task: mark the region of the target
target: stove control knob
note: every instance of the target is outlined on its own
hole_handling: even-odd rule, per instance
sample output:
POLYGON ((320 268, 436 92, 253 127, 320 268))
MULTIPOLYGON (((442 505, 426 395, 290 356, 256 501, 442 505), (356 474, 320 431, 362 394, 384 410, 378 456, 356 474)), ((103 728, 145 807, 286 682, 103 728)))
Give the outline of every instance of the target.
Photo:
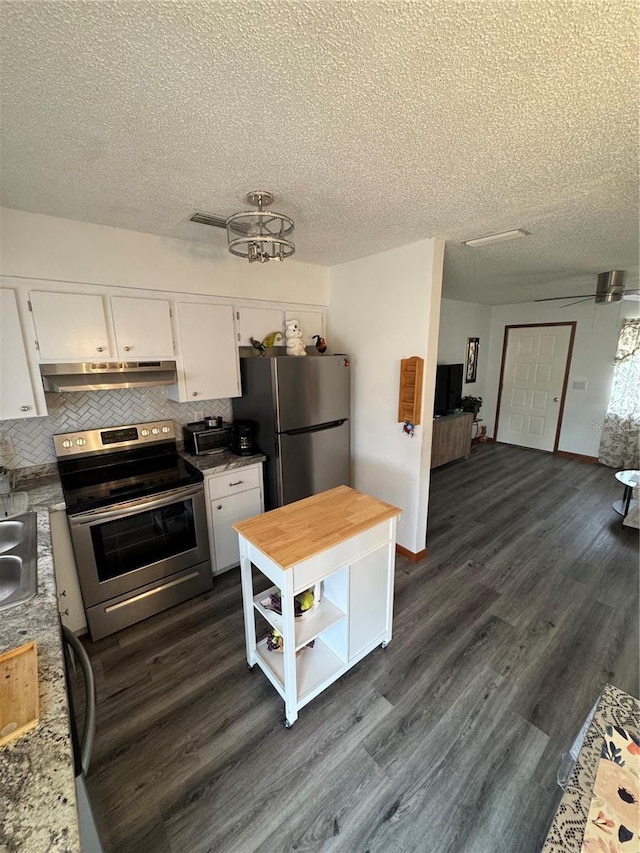
POLYGON ((87 444, 86 439, 82 438, 77 438, 75 442, 76 445, 80 447, 81 447, 87 444))
POLYGON ((150 432, 148 429, 145 428, 141 430, 141 434, 144 438, 145 437, 149 436, 150 432))
POLYGON ((62 442, 62 446, 67 449, 72 447, 73 443, 70 439, 66 439, 62 442))
POLYGON ((158 435, 160 432, 159 428, 157 427, 153 427, 151 431, 153 435, 158 435))
POLYGON ((168 426, 164 426, 163 428, 162 426, 162 431, 165 435, 166 434, 170 432, 170 428, 168 426))

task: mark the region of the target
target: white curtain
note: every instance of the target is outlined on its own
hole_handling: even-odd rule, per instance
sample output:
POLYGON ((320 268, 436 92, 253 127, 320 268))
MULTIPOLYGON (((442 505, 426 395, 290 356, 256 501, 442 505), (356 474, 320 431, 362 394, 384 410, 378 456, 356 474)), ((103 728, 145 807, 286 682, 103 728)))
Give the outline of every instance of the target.
POLYGON ((639 437, 640 433, 640 319, 632 319, 624 321, 616 352, 612 392, 606 414, 600 446, 599 457, 600 462, 611 467, 627 469, 640 469, 639 437))

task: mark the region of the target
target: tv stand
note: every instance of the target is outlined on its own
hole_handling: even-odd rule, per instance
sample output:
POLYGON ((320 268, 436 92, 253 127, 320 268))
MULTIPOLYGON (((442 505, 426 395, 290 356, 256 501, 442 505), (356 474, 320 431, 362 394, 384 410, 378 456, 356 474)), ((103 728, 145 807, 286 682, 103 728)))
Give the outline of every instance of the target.
POLYGON ((435 418, 434 417, 432 442, 431 463, 432 469, 461 458, 468 458, 470 454, 474 416, 472 412, 460 412, 435 418))

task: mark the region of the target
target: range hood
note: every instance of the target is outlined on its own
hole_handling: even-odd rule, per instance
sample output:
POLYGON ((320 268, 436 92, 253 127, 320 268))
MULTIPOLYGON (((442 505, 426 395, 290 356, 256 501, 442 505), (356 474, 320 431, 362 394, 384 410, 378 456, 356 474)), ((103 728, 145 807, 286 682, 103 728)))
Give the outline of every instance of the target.
POLYGON ((96 362, 44 364, 39 366, 43 381, 44 390, 58 393, 125 389, 176 384, 177 380, 176 361, 160 361, 96 362))

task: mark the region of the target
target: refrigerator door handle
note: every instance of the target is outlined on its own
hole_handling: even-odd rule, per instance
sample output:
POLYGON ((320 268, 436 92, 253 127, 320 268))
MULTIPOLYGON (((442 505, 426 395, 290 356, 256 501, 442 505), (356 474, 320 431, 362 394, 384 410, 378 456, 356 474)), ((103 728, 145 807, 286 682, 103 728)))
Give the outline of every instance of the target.
POLYGON ((311 433, 334 428, 343 425, 347 419, 343 419, 337 420, 313 426, 289 430, 285 430, 283 434, 292 436, 311 433))

